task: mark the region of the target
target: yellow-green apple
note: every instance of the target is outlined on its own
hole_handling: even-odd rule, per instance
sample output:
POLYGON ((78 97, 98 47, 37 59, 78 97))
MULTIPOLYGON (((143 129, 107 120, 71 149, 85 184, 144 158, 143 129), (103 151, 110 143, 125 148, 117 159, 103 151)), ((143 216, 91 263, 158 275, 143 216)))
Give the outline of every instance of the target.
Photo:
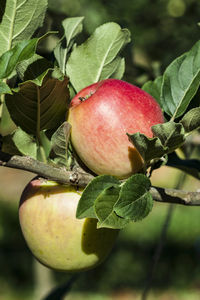
POLYGON ((82 90, 72 99, 69 111, 68 122, 72 125, 71 136, 72 143, 75 150, 79 157, 86 166, 95 173, 99 175, 104 174, 112 175, 121 179, 126 178, 142 169, 143 165, 143 161, 138 152, 129 140, 126 133, 132 134, 138 132, 142 133, 149 137, 153 136, 151 129, 153 125, 164 122, 164 118, 160 107, 153 97, 139 88, 131 84, 121 80, 113 79, 107 79, 91 85, 82 90))
POLYGON ((118 234, 119 230, 104 228, 96 229, 97 219, 88 218, 82 219, 76 219, 76 209, 81 193, 76 187, 60 185, 54 182, 37 179, 33 179, 26 187, 21 197, 19 209, 19 218, 22 231, 28 246, 34 255, 40 262, 46 266, 56 270, 71 272, 75 272, 84 271, 93 268, 102 262, 107 256, 111 250, 118 234))

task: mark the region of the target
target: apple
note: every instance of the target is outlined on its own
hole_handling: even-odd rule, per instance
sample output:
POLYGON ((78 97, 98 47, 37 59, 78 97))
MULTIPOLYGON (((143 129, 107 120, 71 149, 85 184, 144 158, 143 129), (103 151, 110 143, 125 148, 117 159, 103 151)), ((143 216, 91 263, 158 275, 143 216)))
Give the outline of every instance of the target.
POLYGON ((106 174, 115 176, 121 179, 127 178, 133 174, 141 170, 143 166, 143 162, 142 158, 131 142, 130 142, 126 133, 133 134, 137 132, 143 133, 148 137, 153 137, 151 126, 159 123, 163 123, 164 119, 161 108, 154 98, 144 91, 139 88, 124 81, 115 79, 106 79, 88 86, 82 90, 72 99, 69 110, 68 121, 72 125, 71 134, 71 141, 76 153, 84 164, 92 171, 98 175, 106 174))
POLYGON ((75 272, 84 271, 93 268, 102 262, 110 252, 117 237, 119 230, 104 228, 96 229, 97 219, 88 218, 82 219, 76 219, 76 210, 81 193, 76 187, 70 186, 60 185, 54 182, 37 179, 33 179, 26 187, 22 194, 19 207, 19 219, 22 231, 27 244, 33 254, 42 264, 55 270, 70 272, 75 272))

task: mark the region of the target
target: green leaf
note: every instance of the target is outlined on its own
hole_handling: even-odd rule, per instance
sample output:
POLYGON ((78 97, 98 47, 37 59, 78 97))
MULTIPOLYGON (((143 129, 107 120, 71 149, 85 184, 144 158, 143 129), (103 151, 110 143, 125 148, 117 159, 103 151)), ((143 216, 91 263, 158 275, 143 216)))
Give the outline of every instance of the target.
POLYGON ((14 133, 12 138, 14 143, 16 147, 20 153, 26 156, 29 156, 35 159, 37 159, 37 147, 36 142, 33 136, 30 135, 25 132, 20 128, 18 128, 14 133))
POLYGON ((66 69, 66 72, 70 79, 70 81, 76 91, 77 92, 88 85, 110 77, 111 77, 114 73, 116 77, 116 71, 119 67, 119 60, 115 61, 120 51, 130 40, 130 32, 126 29, 122 29, 118 24, 114 23, 107 23, 95 29, 95 31, 86 42, 79 46, 74 48, 69 58, 66 69))
POLYGON ((65 37, 67 42, 66 44, 68 48, 71 42, 76 36, 82 32, 83 28, 83 24, 84 17, 72 17, 74 18, 69 18, 65 19, 62 23, 65 33, 65 37))
POLYGON ((116 215, 113 208, 119 197, 120 187, 118 186, 112 187, 114 186, 110 187, 106 188, 108 189, 104 189, 96 199, 94 205, 95 212, 98 219, 97 228, 103 228, 103 227, 116 229, 120 229, 126 226, 129 222, 129 220, 123 219, 116 215))
POLYGON ((184 116, 180 122, 182 124, 184 128, 186 133, 188 133, 200 127, 200 107, 196 107, 187 112, 184 116))
POLYGON ((154 135, 160 139, 163 146, 168 148, 167 153, 169 153, 173 151, 184 143, 185 139, 185 131, 182 125, 182 124, 170 121, 162 124, 153 125, 151 129, 154 135))
POLYGON ((37 54, 34 54, 32 57, 19 63, 17 66, 17 73, 19 77, 22 81, 31 81, 36 84, 36 85, 41 86, 44 78, 49 71, 53 71, 54 66, 53 65, 53 64, 46 59, 37 54))
MULTIPOLYGON (((1 38, 0 49, 0 56, 5 52, 9 50, 18 42, 25 39, 29 40, 38 27, 42 26, 47 6, 47 0, 34 0, 36 1, 28 0, 23 1, 21 0, 5 0, 5 9, 2 18, 0 26, 0 34, 1 38)), ((0 5, 3 6, 3 3, 0 5)))
POLYGON ((163 81, 161 93, 161 105, 166 113, 171 116, 173 120, 181 116, 186 110, 189 104, 193 97, 196 93, 200 84, 200 40, 192 48, 189 52, 188 52, 179 57, 170 64, 164 73, 163 77, 163 81))
POLYGON ((145 136, 145 135, 138 132, 134 134, 127 134, 129 138, 129 139, 136 148, 144 160, 145 162, 149 162, 151 159, 158 158, 162 157, 167 151, 167 147, 164 147, 161 142, 157 137, 149 138, 145 136))
POLYGON ((94 209, 94 203, 96 199, 106 188, 118 185, 120 184, 119 180, 112 176, 107 175, 103 175, 95 178, 90 182, 84 190, 78 204, 76 215, 76 217, 80 219, 85 217, 96 218, 96 215, 94 209))
POLYGON ((41 87, 38 86, 34 83, 28 81, 24 83, 19 85, 19 91, 13 93, 13 95, 6 95, 6 104, 10 113, 11 117, 17 126, 19 126, 26 132, 35 135, 38 131, 55 128, 60 125, 62 121, 64 121, 66 113, 68 108, 69 100, 68 80, 66 77, 64 81, 60 81, 57 79, 46 77, 45 78, 41 87))
POLYGON ((142 89, 148 93, 158 102, 161 107, 162 107, 162 103, 160 97, 161 99, 161 87, 163 78, 164 77, 160 76, 158 77, 153 81, 149 81, 144 84, 142 88, 142 89))
POLYGON ((70 134, 71 126, 69 123, 65 122, 56 130, 56 132, 52 135, 51 142, 51 147, 54 153, 55 158, 54 159, 55 162, 59 165, 63 165, 68 167, 69 159, 68 146, 70 134))
POLYGON ((154 137, 152 138, 148 138, 143 134, 139 133, 131 134, 133 135, 127 134, 129 139, 136 148, 146 163, 151 162, 149 161, 156 158, 160 158, 166 154, 172 152, 183 144, 185 140, 185 131, 182 124, 171 121, 162 124, 158 124, 151 127, 152 133, 153 131, 154 137))
POLYGON ((49 34, 48 32, 47 34, 39 38, 35 38, 30 40, 24 40, 20 42, 13 48, 4 53, 0 58, 0 79, 5 78, 7 78, 21 61, 28 59, 32 56, 33 56, 36 50, 37 43, 43 38, 49 34))
POLYGON ((70 51, 74 43, 74 40, 77 35, 82 32, 83 26, 82 24, 84 17, 75 17, 71 18, 68 18, 63 21, 62 24, 65 33, 64 36, 54 50, 54 54, 59 66, 63 73, 64 75, 66 72, 66 64, 68 57, 70 51))
POLYGON ((10 134, 16 129, 16 126, 11 118, 6 105, 4 101, 1 106, 1 112, 0 129, 0 134, 3 136, 10 134))
POLYGON ((38 150, 39 157, 38 155, 37 159, 44 162, 44 157, 41 157, 41 151, 41 147, 43 148, 42 151, 44 151, 44 154, 46 159, 46 161, 49 156, 51 149, 51 142, 47 136, 45 131, 44 130, 40 131, 39 141, 40 141, 37 146, 38 146, 39 149, 38 150))
POLYGON ((120 57, 118 57, 118 62, 116 58, 116 69, 112 75, 112 78, 116 79, 120 79, 122 78, 125 71, 125 59, 120 57))
POLYGON ((0 95, 3 94, 12 94, 12 92, 9 86, 2 80, 0 80, 0 95))
POLYGON ((151 184, 150 180, 146 176, 142 174, 136 174, 132 176, 122 185, 118 201, 117 202, 114 207, 114 210, 118 216, 132 221, 136 221, 140 220, 144 218, 148 215, 151 210, 153 206, 153 200, 151 195, 149 191, 151 184))
POLYGON ((125 70, 125 63, 124 59, 120 57, 116 57, 112 62, 103 68, 101 75, 101 79, 112 77, 113 78, 120 79, 122 77, 125 70))

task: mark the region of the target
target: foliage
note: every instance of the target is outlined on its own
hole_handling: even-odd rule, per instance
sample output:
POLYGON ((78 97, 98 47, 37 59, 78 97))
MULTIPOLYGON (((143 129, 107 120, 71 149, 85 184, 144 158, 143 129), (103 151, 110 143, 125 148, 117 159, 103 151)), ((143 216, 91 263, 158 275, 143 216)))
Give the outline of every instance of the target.
MULTIPOLYGON (((114 22, 108 22, 96 28, 89 38, 83 41, 79 46, 76 42, 83 29, 83 17, 74 17, 65 19, 62 23, 64 35, 58 42, 53 51, 54 61, 49 61, 36 53, 37 46, 41 39, 46 39, 48 34, 55 35, 55 32, 51 32, 41 37, 30 39, 36 28, 42 24, 47 6, 46 1, 40 1, 40 6, 34 6, 32 15, 27 15, 29 22, 19 19, 21 8, 25 11, 29 9, 29 1, 12 6, 12 1, 8 0, 0 27, 0 31, 3 37, 1 45, 0 70, 0 87, 2 112, 1 117, 1 133, 3 137, 2 151, 12 155, 16 154, 27 155, 39 160, 64 166, 68 170, 73 169, 75 158, 69 142, 70 126, 65 122, 66 114, 70 100, 79 90, 88 85, 107 78, 122 79, 125 69, 125 60, 121 54, 122 50, 131 39, 129 30, 114 22), (9 118, 4 116, 5 109, 9 109, 10 121, 15 123, 15 129, 8 134, 4 133, 5 124, 9 118), (10 32, 9 38, 5 38, 5 30, 10 32)), ((162 75, 144 84, 143 89, 153 95, 162 108, 166 116, 167 123, 152 126, 153 138, 149 138, 140 133, 131 134, 127 133, 129 139, 137 149, 145 163, 143 174, 137 174, 130 177, 127 181, 122 183, 113 177, 105 175, 94 178, 85 189, 81 198, 77 212, 77 218, 90 217, 98 219, 98 227, 122 228, 132 221, 137 221, 146 217, 152 209, 153 201, 150 191, 151 181, 146 177, 149 166, 153 170, 160 161, 167 163, 167 155, 173 152, 184 144, 187 135, 200 127, 199 118, 200 108, 197 106, 190 110, 190 104, 199 89, 200 75, 199 41, 194 45, 190 50, 174 60, 166 69, 162 75)), ((196 176, 197 172, 189 172, 188 161, 185 170, 196 176)))
MULTIPOLYGON (((98 227, 125 228, 120 234, 119 240, 111 256, 103 266, 79 276, 76 283, 73 287, 74 299, 90 298, 95 300, 95 293, 100 292, 102 300, 106 292, 112 293, 120 289, 143 288, 152 255, 166 213, 167 205, 152 203, 150 176, 154 170, 166 164, 200 179, 200 159, 188 159, 194 147, 191 141, 192 132, 199 134, 200 120, 199 93, 200 71, 199 26, 198 28, 200 6, 197 0, 170 0, 162 1, 138 0, 134 1, 106 0, 59 0, 39 1, 3 0, 0 9, 0 139, 0 161, 16 155, 27 156, 66 170, 79 170, 80 165, 70 143, 70 127, 66 120, 67 110, 71 99, 82 87, 99 80, 111 77, 135 82, 154 97, 162 108, 167 122, 152 128, 154 135, 151 139, 140 133, 132 134, 126 132, 130 140, 140 153, 145 162, 143 174, 137 174, 122 182, 111 176, 104 175, 95 177, 84 190, 77 211, 77 218, 93 217, 98 219, 98 227), (92 293, 85 296, 85 291, 92 293)), ((154 286, 157 291, 169 286, 182 290, 195 285, 199 277, 199 212, 196 208, 176 206, 170 226, 163 259, 156 272, 154 286)), ((26 293, 27 287, 33 289, 35 285, 33 274, 33 259, 27 250, 18 227, 17 210, 8 202, 0 202, 0 264, 3 271, 0 275, 1 286, 0 293, 5 299, 12 297, 32 299, 32 296, 26 293), (2 294, 3 290, 10 291, 2 294)), ((47 299, 62 297, 71 286, 70 279, 68 284, 63 284, 48 295, 47 299)), ((67 281, 66 275, 53 273, 57 282, 62 283, 67 281)), ((166 177, 165 182, 167 186, 172 179, 166 177)), ((181 293, 178 298, 187 297, 181 293)), ((191 292, 187 299, 192 299, 191 292)), ((190 180, 186 188, 190 187, 190 180)))
MULTIPOLYGON (((0 26, 1 41, 0 50, 0 55, 2 55, 7 51, 13 48, 14 45, 21 41, 26 39, 29 40, 37 28, 43 24, 43 22, 47 6, 47 1, 45 0, 40 1, 38 0, 33 3, 29 0, 22 2, 17 0, 15 1, 5 1, 5 8, 3 4, 2 6, 3 14, 0 26), (23 18, 20 17, 23 15, 23 18)), ((14 53, 16 54, 17 52, 15 49, 14 53)))
POLYGON ((66 66, 66 71, 74 88, 78 92, 83 88, 91 84, 99 81, 103 79, 112 78, 116 78, 120 79, 123 74, 124 70, 124 60, 118 56, 119 51, 130 41, 130 32, 126 29, 121 29, 120 26, 115 23, 107 23, 99 27, 98 27, 88 40, 81 45, 75 48, 70 57, 68 62, 66 66), (82 67, 80 70, 80 64, 82 67))

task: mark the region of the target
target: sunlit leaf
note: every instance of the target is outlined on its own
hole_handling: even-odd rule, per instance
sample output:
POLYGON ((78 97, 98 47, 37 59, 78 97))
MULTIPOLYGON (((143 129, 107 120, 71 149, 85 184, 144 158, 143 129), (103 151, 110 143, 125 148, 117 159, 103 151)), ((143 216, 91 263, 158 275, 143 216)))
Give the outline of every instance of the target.
POLYGON ((4 11, 1 22, 0 27, 0 41, 1 39, 0 48, 0 56, 5 52, 11 49, 18 42, 22 40, 29 40, 38 27, 40 27, 43 23, 44 18, 48 2, 47 0, 34 0, 36 1, 28 0, 23 1, 21 0, 6 0, 1 3, 1 10, 4 11))
POLYGON ((17 66, 21 61, 31 58, 35 53, 37 44, 42 38, 46 37, 49 33, 47 33, 47 34, 39 38, 35 38, 30 40, 24 40, 20 42, 14 47, 3 54, 0 58, 0 79, 7 78, 17 66))
POLYGON ((161 94, 161 105, 166 113, 172 117, 173 120, 181 116, 186 110, 190 102, 193 98, 197 91, 200 84, 200 41, 198 41, 192 48, 190 51, 184 54, 173 61, 168 67, 164 73, 161 94))
POLYGON ((82 32, 83 26, 82 24, 84 17, 74 17, 72 18, 67 18, 63 20, 62 25, 64 29, 64 36, 54 50, 54 54, 58 64, 63 73, 64 75, 65 73, 66 68, 66 64, 68 57, 69 53, 74 43, 74 40, 77 35, 82 32))
POLYGON ((11 118, 6 105, 4 101, 1 106, 1 112, 0 129, 0 134, 3 136, 10 134, 16 129, 16 126, 11 118))
POLYGON ((158 77, 153 81, 149 81, 144 84, 142 88, 145 91, 151 95, 160 105, 162 108, 161 95, 161 87, 163 78, 164 77, 160 76, 158 77))
MULTIPOLYGON (((90 84, 94 83, 112 76, 112 73, 116 79, 116 71, 119 70, 119 62, 118 55, 120 51, 130 40, 130 32, 126 29, 122 29, 118 24, 114 23, 106 23, 97 28, 87 41, 79 46, 75 47, 70 56, 68 61, 67 66, 66 72, 70 79, 70 81, 77 92, 90 84)), ((120 68, 123 66, 121 64, 120 68)), ((120 74, 121 77, 121 71, 120 74)))
POLYGON ((12 94, 12 92, 9 86, 2 80, 0 80, 0 95, 3 94, 12 94))
POLYGON ((18 128, 14 133, 12 138, 15 145, 21 154, 32 157, 32 158, 37 159, 37 147, 35 139, 30 135, 25 132, 20 128, 18 128))

